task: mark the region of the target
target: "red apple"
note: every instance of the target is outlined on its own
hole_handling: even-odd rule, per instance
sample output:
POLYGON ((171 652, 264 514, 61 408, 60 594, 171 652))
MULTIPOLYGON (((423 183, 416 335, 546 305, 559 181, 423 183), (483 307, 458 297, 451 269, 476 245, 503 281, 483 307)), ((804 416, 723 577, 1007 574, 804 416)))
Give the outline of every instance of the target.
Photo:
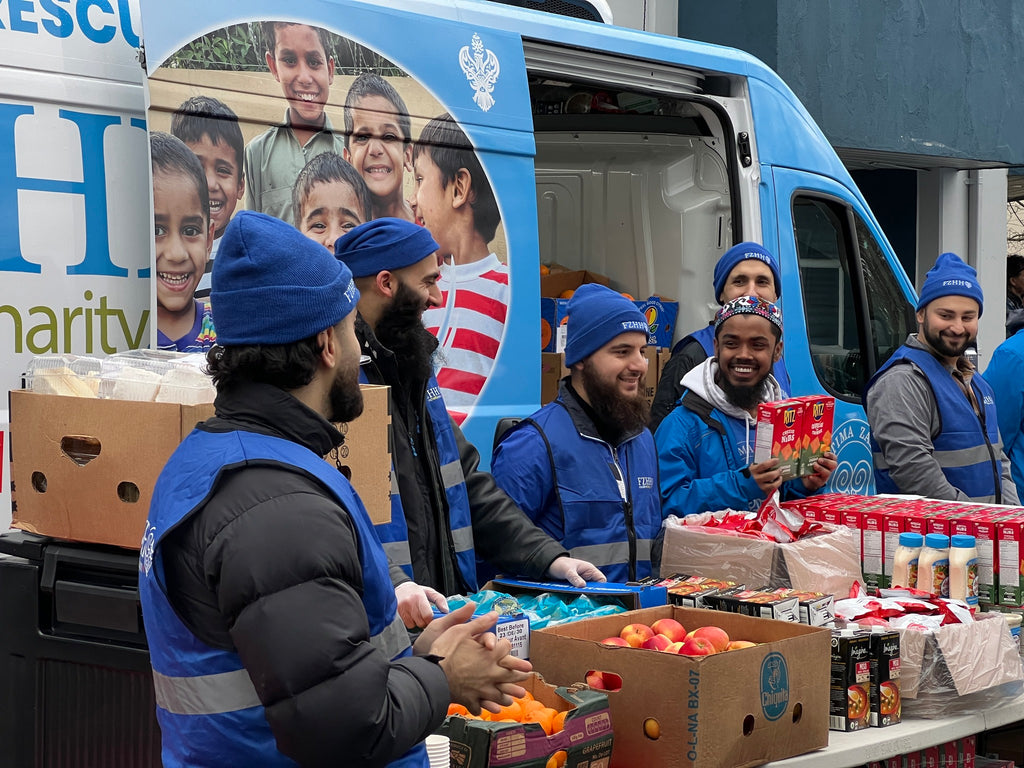
POLYGON ((695 656, 700 656, 712 654, 716 652, 713 644, 708 640, 704 638, 694 636, 684 642, 678 653, 682 655, 695 656))
POLYGON ((662 651, 672 644, 672 641, 664 635, 660 634, 656 634, 646 640, 641 647, 645 649, 662 651))
POLYGON ((626 626, 620 631, 620 637, 624 639, 630 646, 638 648, 642 646, 644 642, 655 634, 650 626, 640 623, 634 623, 626 626))
POLYGON ((590 671, 586 676, 586 682, 589 687, 596 690, 604 690, 606 689, 602 672, 598 671, 590 671))
POLYGON ((604 645, 615 646, 629 647, 629 643, 627 643, 622 637, 617 636, 606 638, 599 642, 604 645))
POLYGON ((682 642, 685 638, 686 634, 686 630, 677 620, 670 618, 663 618, 658 620, 651 625, 652 630, 657 634, 663 635, 668 638, 671 642, 682 642))
POLYGON ((679 642, 675 642, 668 646, 663 652, 669 653, 673 653, 678 654, 685 643, 681 641, 679 642))
POLYGON ((697 628, 694 632, 693 637, 707 639, 714 647, 716 652, 721 652, 727 649, 730 639, 727 633, 722 628, 712 625, 697 628))
POLYGON ((727 650, 735 650, 744 648, 753 647, 758 644, 750 641, 740 640, 734 640, 729 643, 727 650))

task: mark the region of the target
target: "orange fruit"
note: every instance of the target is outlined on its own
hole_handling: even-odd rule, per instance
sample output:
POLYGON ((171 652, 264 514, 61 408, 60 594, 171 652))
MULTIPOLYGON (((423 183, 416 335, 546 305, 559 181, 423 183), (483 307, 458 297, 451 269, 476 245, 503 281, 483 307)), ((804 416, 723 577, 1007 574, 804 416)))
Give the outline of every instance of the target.
POLYGON ((492 721, 499 721, 509 719, 516 722, 520 722, 522 715, 522 709, 519 701, 513 699, 511 704, 502 707, 498 713, 492 713, 491 718, 492 721))
POLYGON ((523 717, 523 722, 534 722, 539 724, 547 735, 554 733, 553 723, 554 719, 558 712, 552 708, 548 707, 533 710, 523 717))
POLYGON ((567 760, 567 752, 564 750, 559 750, 550 757, 547 762, 545 768, 562 768, 565 764, 567 760))
POLYGON ((460 704, 455 703, 451 703, 448 708, 447 714, 452 715, 469 716, 470 714, 469 710, 464 706, 460 704))
POLYGON ((635 301, 634 297, 630 294, 626 292, 622 292, 622 294, 621 295, 631 301, 635 301))
POLYGON ((575 292, 575 289, 567 289, 560 294, 558 298, 563 299, 571 299, 575 292))
POLYGON ((526 701, 534 701, 535 699, 533 695, 529 690, 525 690, 524 696, 517 699, 521 702, 526 701))
POLYGON ((540 272, 541 276, 550 274, 550 268, 546 265, 541 263, 540 268, 540 272))
POLYGON ((546 319, 542 318, 541 321, 541 350, 547 347, 551 340, 552 334, 552 330, 550 324, 546 319))
POLYGON ((526 700, 521 700, 522 717, 525 719, 531 712, 545 708, 545 705, 541 702, 534 700, 526 700))
POLYGON ((560 711, 553 719, 553 732, 556 733, 561 732, 564 728, 565 721, 568 711, 560 711))

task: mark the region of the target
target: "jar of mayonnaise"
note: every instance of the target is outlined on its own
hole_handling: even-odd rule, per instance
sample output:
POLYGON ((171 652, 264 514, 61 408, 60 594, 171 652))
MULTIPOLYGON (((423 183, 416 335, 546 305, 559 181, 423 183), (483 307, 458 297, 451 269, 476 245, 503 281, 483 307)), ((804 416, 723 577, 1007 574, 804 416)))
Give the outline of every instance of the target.
POLYGON ((970 535, 953 535, 950 540, 949 558, 949 598, 963 600, 972 605, 978 605, 978 556, 975 537, 970 535))
POLYGON ((908 587, 916 587, 918 576, 918 565, 920 552, 924 541, 922 534, 911 532, 904 532, 899 534, 899 545, 893 555, 890 584, 893 588, 897 586, 908 587))
POLYGON ((917 589, 931 593, 941 597, 949 597, 949 537, 943 534, 927 534, 918 561, 918 572, 917 589))

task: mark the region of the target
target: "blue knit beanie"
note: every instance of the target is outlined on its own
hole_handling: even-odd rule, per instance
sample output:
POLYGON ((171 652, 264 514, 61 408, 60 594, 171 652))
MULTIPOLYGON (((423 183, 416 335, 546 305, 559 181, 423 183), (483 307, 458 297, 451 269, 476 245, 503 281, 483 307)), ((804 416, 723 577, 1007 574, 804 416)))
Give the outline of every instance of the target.
POLYGON ((768 265, 773 275, 777 300, 781 298, 782 284, 778 263, 773 255, 761 245, 753 242, 742 242, 732 247, 719 259, 714 268, 713 281, 715 297, 719 304, 723 303, 720 298, 727 279, 732 270, 741 262, 750 259, 755 259, 763 262, 768 265))
POLYGON ((282 220, 260 213, 244 210, 237 213, 225 230, 214 263, 210 298, 219 345, 287 344, 311 337, 337 324, 356 307, 359 296, 349 269, 320 244, 310 239, 282 220))
POLYGON ((953 295, 973 299, 979 304, 979 318, 983 310, 983 295, 981 287, 978 282, 976 270, 954 253, 943 253, 938 258, 934 266, 927 272, 916 309, 920 311, 928 304, 937 298, 953 295))
POLYGON ((565 351, 565 365, 569 367, 585 358, 622 333, 638 331, 647 334, 649 326, 644 315, 634 303, 619 293, 603 285, 590 283, 579 286, 568 303, 567 336, 565 351))
POLYGON ((355 278, 374 275, 384 270, 394 271, 417 263, 438 250, 439 246, 427 228, 402 219, 383 217, 360 225, 338 239, 335 244, 335 256, 349 266, 355 278))

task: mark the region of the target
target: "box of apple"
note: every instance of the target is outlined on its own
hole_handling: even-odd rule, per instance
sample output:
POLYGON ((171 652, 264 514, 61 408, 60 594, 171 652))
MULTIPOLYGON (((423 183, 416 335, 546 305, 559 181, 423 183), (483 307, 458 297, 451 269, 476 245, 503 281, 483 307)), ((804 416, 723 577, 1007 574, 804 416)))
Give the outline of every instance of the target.
POLYGON ((651 626, 638 622, 628 624, 621 629, 618 635, 605 638, 600 642, 605 645, 632 647, 691 656, 700 656, 752 647, 758 644, 748 640, 732 640, 724 628, 713 625, 701 626, 687 632, 686 628, 674 618, 665 617, 657 620, 651 626))
POLYGON ((550 681, 567 685, 582 681, 606 693, 615 736, 610 768, 653 766, 665 768, 730 768, 778 760, 828 745, 830 631, 791 622, 677 606, 663 606, 585 620, 531 632, 531 659, 534 669, 550 681))

